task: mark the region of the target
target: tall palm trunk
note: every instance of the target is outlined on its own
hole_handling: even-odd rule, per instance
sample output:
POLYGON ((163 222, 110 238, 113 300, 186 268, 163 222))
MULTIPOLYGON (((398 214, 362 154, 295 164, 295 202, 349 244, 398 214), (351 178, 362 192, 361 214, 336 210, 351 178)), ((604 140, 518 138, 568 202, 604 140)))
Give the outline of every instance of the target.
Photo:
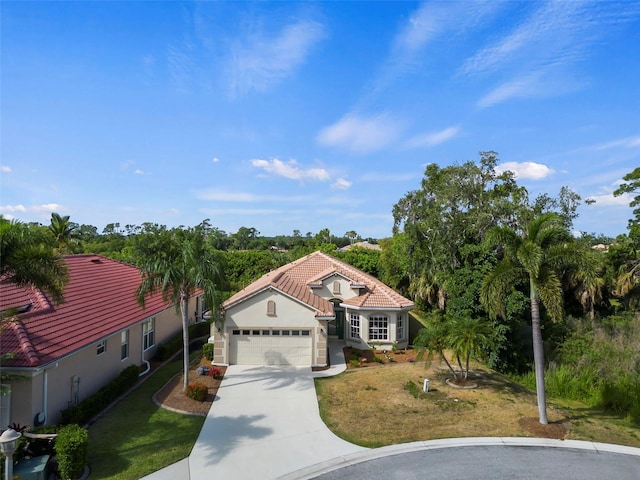
POLYGON ((548 424, 546 408, 546 396, 544 376, 544 354, 540 322, 540 315, 538 295, 532 281, 531 284, 531 298, 532 334, 536 385, 537 399, 539 414, 539 422, 544 425, 548 424))
POLYGON ((185 391, 189 382, 189 336, 188 313, 188 296, 181 296, 180 307, 182 318, 183 342, 183 391, 185 391))

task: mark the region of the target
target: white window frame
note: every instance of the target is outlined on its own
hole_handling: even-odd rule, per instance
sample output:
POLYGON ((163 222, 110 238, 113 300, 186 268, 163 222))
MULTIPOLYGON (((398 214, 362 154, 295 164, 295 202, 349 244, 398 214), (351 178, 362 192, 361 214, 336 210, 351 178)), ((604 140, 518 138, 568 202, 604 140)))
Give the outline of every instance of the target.
POLYGON ((97 356, 100 356, 106 353, 106 340, 102 340, 96 344, 96 352, 97 356))
POLYGON ((332 289, 332 293, 338 295, 341 293, 341 286, 339 281, 333 281, 332 289))
POLYGON ((121 332, 121 361, 128 359, 129 355, 129 330, 126 330, 121 332))
POLYGON ((405 338, 405 318, 404 314, 400 313, 402 314, 398 314, 397 318, 396 329, 396 340, 404 340, 405 338))
POLYGON ((146 351, 150 349, 155 346, 155 316, 142 323, 143 346, 143 350, 146 351))
POLYGON ((386 315, 376 314, 369 317, 369 341, 389 340, 389 317, 386 315))
POLYGON ((350 313, 350 338, 355 339, 359 339, 360 337, 360 315, 357 313, 352 313, 354 312, 350 313))

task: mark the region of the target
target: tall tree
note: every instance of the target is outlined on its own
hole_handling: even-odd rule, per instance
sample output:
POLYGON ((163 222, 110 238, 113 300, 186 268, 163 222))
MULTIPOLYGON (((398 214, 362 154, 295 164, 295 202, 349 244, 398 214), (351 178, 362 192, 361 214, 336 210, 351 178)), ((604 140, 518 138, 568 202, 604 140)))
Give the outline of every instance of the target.
POLYGON ((55 303, 62 303, 64 299, 64 288, 68 280, 68 271, 62 256, 53 250, 46 233, 42 229, 35 227, 30 227, 22 223, 5 219, 0 216, 0 284, 11 284, 22 287, 32 286, 42 290, 49 294, 55 303))
POLYGON ((160 291, 165 301, 176 305, 176 311, 181 314, 183 335, 183 359, 184 375, 183 390, 187 388, 189 373, 189 333, 188 314, 189 300, 198 290, 202 290, 206 305, 214 312, 216 308, 216 292, 221 279, 221 270, 218 255, 208 246, 204 227, 200 225, 189 229, 177 229, 161 232, 159 241, 161 248, 145 249, 145 242, 138 242, 135 254, 142 272, 142 281, 136 292, 138 303, 144 307, 146 296, 160 291))
POLYGON ((459 249, 464 245, 481 243, 488 229, 498 224, 514 225, 526 207, 528 200, 526 189, 517 186, 513 173, 508 171, 498 174, 497 169, 498 158, 496 152, 481 152, 480 163, 468 162, 442 168, 436 164, 431 164, 426 167, 420 189, 408 193, 393 207, 394 233, 403 232, 408 241, 408 272, 416 300, 431 299, 443 308, 446 294, 445 280, 447 275, 457 270, 464 263, 459 249))
POLYGON ((522 277, 528 278, 536 387, 540 424, 547 424, 546 395, 544 380, 544 355, 541 325, 540 304, 544 306, 551 319, 555 321, 561 321, 563 313, 563 292, 561 280, 564 270, 570 266, 581 265, 581 254, 573 243, 569 232, 562 218, 555 213, 546 213, 535 218, 522 230, 506 227, 495 227, 488 232, 486 239, 488 244, 497 246, 502 249, 502 258, 486 276, 481 287, 481 302, 492 317, 505 315, 505 305, 504 300, 522 277))
POLYGON ((53 237, 59 251, 64 254, 68 253, 72 253, 73 247, 78 243, 79 233, 79 226, 71 221, 69 216, 62 216, 54 212, 51 215, 51 222, 48 228, 53 237))

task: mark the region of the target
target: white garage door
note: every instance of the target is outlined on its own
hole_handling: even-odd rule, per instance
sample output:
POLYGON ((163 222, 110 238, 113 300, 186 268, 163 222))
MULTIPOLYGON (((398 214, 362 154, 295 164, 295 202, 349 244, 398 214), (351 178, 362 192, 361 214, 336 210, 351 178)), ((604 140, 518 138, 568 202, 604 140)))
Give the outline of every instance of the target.
POLYGON ((235 330, 231 330, 230 342, 230 364, 249 365, 286 365, 311 366, 312 348, 310 330, 293 329, 235 330))

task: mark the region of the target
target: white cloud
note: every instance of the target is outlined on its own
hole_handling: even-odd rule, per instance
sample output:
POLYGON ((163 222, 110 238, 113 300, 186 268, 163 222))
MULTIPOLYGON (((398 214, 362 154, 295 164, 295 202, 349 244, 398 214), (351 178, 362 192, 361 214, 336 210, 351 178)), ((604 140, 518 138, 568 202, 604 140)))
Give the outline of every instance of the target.
POLYGON ((374 117, 366 118, 352 114, 348 114, 332 125, 322 129, 317 136, 317 140, 321 145, 345 148, 355 153, 367 153, 382 149, 396 140, 401 129, 400 125, 386 114, 382 114, 374 117))
POLYGON ((414 148, 428 146, 435 146, 445 142, 453 138, 459 134, 461 128, 454 126, 435 132, 429 132, 418 135, 410 139, 405 145, 409 148, 414 148))
POLYGON ((535 73, 515 78, 503 83, 484 96, 477 102, 477 106, 481 108, 489 107, 514 98, 523 98, 535 96, 539 94, 541 90, 542 84, 539 73, 535 73))
POLYGON ((12 170, 9 166, 3 165, 0 168, 0 170, 4 173, 11 173, 12 171, 12 170))
POLYGON ((271 160, 256 159, 252 160, 252 165, 257 168, 261 169, 270 174, 287 178, 294 180, 298 180, 302 181, 306 179, 320 181, 328 181, 330 178, 328 171, 322 168, 314 168, 304 169, 300 168, 296 160, 293 159, 286 163, 276 158, 271 160))
POLYGON ((612 149, 619 148, 628 148, 626 149, 636 148, 640 147, 640 135, 615 140, 589 147, 590 150, 599 151, 612 149))
POLYGON ((287 25, 278 33, 252 32, 243 38, 243 42, 231 46, 229 63, 230 79, 230 93, 232 97, 241 96, 251 91, 264 91, 288 77, 305 61, 310 51, 325 35, 325 29, 321 23, 311 20, 301 20, 294 23, 287 25))
POLYGON ((343 190, 345 190, 351 187, 352 184, 353 183, 343 178, 339 178, 332 184, 332 188, 343 190))
POLYGON ((595 204, 599 206, 629 206, 629 204, 633 198, 631 195, 626 193, 616 197, 611 193, 609 194, 595 195, 587 198, 587 200, 591 200, 595 201, 595 204))
POLYGON ((0 212, 5 213, 43 213, 60 212, 64 210, 64 209, 61 205, 53 203, 49 203, 51 204, 34 205, 26 207, 22 204, 14 205, 8 205, 0 206, 0 212))
POLYGON ((136 169, 134 172, 134 174, 139 175, 144 175, 145 173, 144 171, 140 169, 136 169))
POLYGON ((220 161, 218 157, 214 157, 212 160, 212 163, 218 163, 220 161))
POLYGON ((202 200, 225 202, 253 203, 276 202, 283 202, 298 203, 310 201, 311 197, 298 195, 299 196, 273 195, 259 195, 247 192, 231 192, 226 190, 210 189, 196 192, 196 197, 202 200))
POLYGON ((524 162, 520 163, 516 162, 505 162, 496 166, 496 170, 497 174, 507 171, 513 172, 516 178, 534 180, 540 180, 553 174, 554 170, 545 165, 533 162, 524 162))

